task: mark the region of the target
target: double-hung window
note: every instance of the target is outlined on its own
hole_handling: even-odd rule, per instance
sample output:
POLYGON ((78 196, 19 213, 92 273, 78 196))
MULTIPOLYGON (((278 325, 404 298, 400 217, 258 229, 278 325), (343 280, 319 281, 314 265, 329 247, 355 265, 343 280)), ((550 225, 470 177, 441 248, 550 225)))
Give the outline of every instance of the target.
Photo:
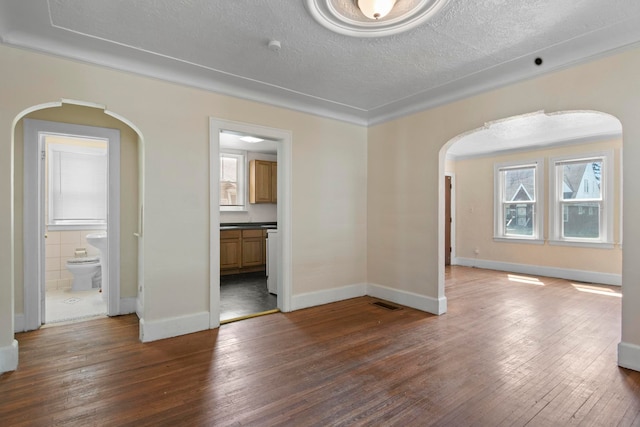
POLYGON ((245 173, 245 154, 225 152, 220 152, 220 210, 225 211, 237 211, 245 209, 246 178, 245 173))
POLYGON ((494 194, 494 240, 518 240, 542 243, 542 201, 541 197, 542 185, 542 175, 543 161, 540 159, 521 163, 501 163, 495 165, 494 174, 495 189, 494 194))
POLYGON ((550 211, 550 237, 551 243, 576 245, 611 245, 613 225, 613 205, 612 194, 613 184, 612 161, 613 157, 612 152, 602 152, 584 156, 556 158, 552 159, 552 165, 550 183, 552 205, 550 211))
POLYGON ((48 225, 50 229, 71 229, 81 226, 88 229, 105 227, 107 215, 108 167, 106 142, 94 140, 68 138, 70 142, 66 144, 48 142, 53 138, 45 134, 47 144, 48 166, 48 225))

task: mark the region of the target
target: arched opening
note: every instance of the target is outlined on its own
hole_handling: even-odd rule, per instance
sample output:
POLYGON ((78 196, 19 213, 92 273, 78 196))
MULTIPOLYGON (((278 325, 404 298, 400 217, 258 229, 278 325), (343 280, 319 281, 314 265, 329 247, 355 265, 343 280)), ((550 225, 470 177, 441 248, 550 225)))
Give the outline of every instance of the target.
MULTIPOLYGON (((620 286, 622 281, 622 124, 616 117, 598 111, 563 111, 548 114, 540 111, 495 121, 455 137, 446 143, 440 151, 440 180, 447 174, 455 176, 455 237, 452 264, 620 286)), ((444 296, 445 264, 440 259, 439 276, 439 290, 444 296)), ((441 190, 439 217, 441 225, 450 218, 445 217, 444 197, 441 190)), ((444 229, 440 226, 440 252, 444 253, 444 229)))
MULTIPOLYGON (((47 252, 43 242, 43 251, 25 250, 29 235, 34 235, 37 243, 39 229, 25 220, 25 207, 32 203, 38 204, 44 195, 28 193, 29 170, 26 175, 22 167, 29 167, 29 159, 25 162, 24 140, 25 120, 45 123, 57 123, 63 126, 76 126, 81 129, 100 128, 116 130, 119 135, 119 151, 114 151, 109 155, 117 155, 117 162, 120 166, 116 176, 109 176, 109 218, 117 217, 118 221, 109 223, 118 225, 111 230, 116 234, 110 240, 103 259, 116 260, 104 269, 113 277, 105 283, 113 284, 113 290, 106 295, 108 315, 116 315, 137 312, 141 315, 143 290, 142 275, 143 257, 141 240, 142 206, 144 198, 143 169, 144 162, 143 139, 141 132, 128 120, 108 110, 104 106, 69 100, 37 105, 24 111, 14 119, 12 132, 14 152, 14 279, 15 332, 38 328, 45 319, 38 310, 42 306, 47 289, 60 289, 70 285, 73 278, 62 261, 72 257, 87 248, 86 240, 64 242, 55 239, 51 240, 51 250, 47 252), (43 271, 32 272, 34 264, 39 271, 38 265, 44 266, 43 271), (113 185, 117 186, 118 200, 111 194, 115 194, 113 185), (27 254, 31 259, 25 262, 27 254)), ((75 238, 85 226, 75 225, 59 227, 55 232, 58 238, 64 233, 75 238)), ((34 217, 44 225, 43 212, 38 212, 34 217)), ((116 175, 111 167, 110 161, 109 175, 116 175)), ((70 303, 78 303, 72 297, 70 303)))

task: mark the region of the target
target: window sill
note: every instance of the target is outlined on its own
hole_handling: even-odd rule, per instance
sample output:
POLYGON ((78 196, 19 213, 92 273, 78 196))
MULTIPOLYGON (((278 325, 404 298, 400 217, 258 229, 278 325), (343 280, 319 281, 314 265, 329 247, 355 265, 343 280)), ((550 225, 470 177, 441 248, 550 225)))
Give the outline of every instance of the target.
POLYGON ((236 206, 230 207, 232 206, 224 207, 221 206, 220 208, 220 212, 222 213, 227 212, 248 212, 247 208, 244 206, 236 206))
POLYGON ((530 244, 543 245, 545 240, 541 239, 537 239, 531 238, 533 239, 521 238, 499 237, 495 237, 493 238, 494 242, 513 243, 521 243, 530 244))
POLYGON ((559 246, 582 247, 587 248, 608 249, 612 249, 616 246, 612 243, 608 242, 598 242, 580 241, 558 240, 549 240, 548 242, 550 245, 559 246))

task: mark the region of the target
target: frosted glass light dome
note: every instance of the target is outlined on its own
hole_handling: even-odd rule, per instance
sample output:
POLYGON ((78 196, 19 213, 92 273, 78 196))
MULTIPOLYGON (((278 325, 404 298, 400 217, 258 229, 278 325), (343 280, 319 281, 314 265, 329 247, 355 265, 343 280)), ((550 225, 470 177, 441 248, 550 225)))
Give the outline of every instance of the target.
POLYGON ((368 18, 373 20, 377 20, 384 17, 390 13, 394 6, 397 0, 358 0, 358 6, 364 15, 368 18))

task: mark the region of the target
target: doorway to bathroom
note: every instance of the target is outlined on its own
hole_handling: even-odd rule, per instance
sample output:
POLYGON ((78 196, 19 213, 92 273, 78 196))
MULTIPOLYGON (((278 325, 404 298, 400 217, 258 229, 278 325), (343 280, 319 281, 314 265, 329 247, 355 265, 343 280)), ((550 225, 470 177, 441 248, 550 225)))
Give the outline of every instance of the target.
POLYGON ((35 329, 44 325, 118 313, 119 288, 118 279, 119 262, 118 249, 120 130, 31 119, 24 119, 24 275, 25 323, 26 329, 35 329))

